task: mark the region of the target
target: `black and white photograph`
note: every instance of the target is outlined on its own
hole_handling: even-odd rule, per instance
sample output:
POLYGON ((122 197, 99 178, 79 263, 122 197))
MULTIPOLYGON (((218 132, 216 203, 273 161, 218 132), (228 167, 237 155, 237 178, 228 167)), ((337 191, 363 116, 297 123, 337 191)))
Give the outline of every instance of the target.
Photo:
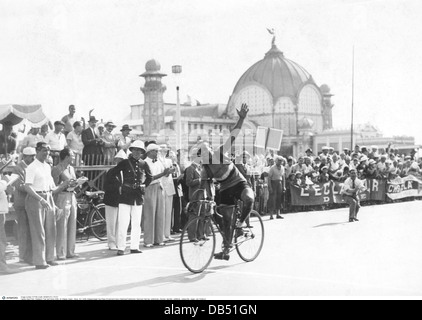
POLYGON ((422 92, 419 79, 422 75, 422 1, 410 0, 179 0, 0 0, 0 300, 158 300, 162 303, 151 312, 159 316, 207 317, 224 315, 261 316, 264 312, 259 300, 419 300, 422 296, 422 259, 418 254, 422 245, 422 92))

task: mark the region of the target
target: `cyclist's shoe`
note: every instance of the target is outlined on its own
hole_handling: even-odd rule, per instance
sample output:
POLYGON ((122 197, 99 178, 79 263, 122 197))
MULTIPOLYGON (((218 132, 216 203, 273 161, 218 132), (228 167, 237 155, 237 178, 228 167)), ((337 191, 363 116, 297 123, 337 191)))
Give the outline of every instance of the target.
POLYGON ((220 260, 224 260, 228 261, 230 257, 230 255, 228 254, 223 253, 225 252, 222 252, 214 254, 214 258, 220 260))
POLYGON ((236 228, 235 233, 236 238, 239 237, 243 236, 244 234, 244 232, 242 228, 236 228))
POLYGON ((236 223, 236 227, 237 229, 246 228, 247 226, 245 222, 237 221, 236 223))

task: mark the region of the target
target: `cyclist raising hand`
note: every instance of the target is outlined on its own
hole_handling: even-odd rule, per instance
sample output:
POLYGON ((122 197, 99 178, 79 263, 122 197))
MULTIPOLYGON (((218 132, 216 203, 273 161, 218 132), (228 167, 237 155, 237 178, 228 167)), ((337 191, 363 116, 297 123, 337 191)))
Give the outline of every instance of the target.
MULTIPOLYGON (((207 186, 207 181, 215 180, 220 186, 220 205, 225 205, 230 206, 235 205, 235 200, 240 199, 243 203, 241 216, 237 226, 235 227, 240 228, 251 212, 254 201, 254 192, 244 177, 236 167, 230 157, 233 143, 238 135, 249 110, 247 104, 243 103, 237 112, 240 118, 231 132, 230 137, 225 144, 214 150, 210 147, 208 143, 203 142, 198 147, 198 154, 201 158, 203 167, 201 173, 201 186, 199 192, 202 192, 199 197, 205 200, 205 189, 207 186)), ((219 253, 214 256, 217 259, 228 259, 228 255, 233 235, 233 230, 231 230, 232 216, 232 206, 225 210, 223 209, 221 213, 223 217, 222 222, 222 230, 227 236, 229 243, 224 240, 223 247, 223 252, 219 253)))

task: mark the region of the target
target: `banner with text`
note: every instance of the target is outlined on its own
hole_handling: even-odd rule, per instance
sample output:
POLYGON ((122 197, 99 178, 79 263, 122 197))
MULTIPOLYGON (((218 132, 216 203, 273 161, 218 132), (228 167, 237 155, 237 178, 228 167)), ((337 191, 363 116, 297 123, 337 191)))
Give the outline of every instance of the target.
POLYGON ((386 193, 389 198, 393 200, 401 199, 409 197, 415 197, 422 196, 422 181, 414 176, 410 175, 404 178, 400 178, 387 182, 387 186, 386 193))
MULTIPOLYGON (((297 206, 306 205, 320 205, 334 203, 344 203, 340 193, 343 183, 335 181, 330 181, 326 183, 320 183, 304 186, 291 186, 291 193, 292 205, 299 205, 297 206)), ((365 190, 359 193, 361 201, 366 201, 373 200, 384 201, 386 194, 386 180, 367 179, 363 180, 365 186, 365 190)))

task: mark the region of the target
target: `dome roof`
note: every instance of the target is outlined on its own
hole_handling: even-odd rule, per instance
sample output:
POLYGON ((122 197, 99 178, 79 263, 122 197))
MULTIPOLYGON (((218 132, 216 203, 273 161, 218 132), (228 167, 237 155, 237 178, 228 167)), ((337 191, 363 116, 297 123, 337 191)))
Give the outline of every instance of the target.
POLYGON ((285 58, 283 52, 280 51, 274 43, 271 49, 266 53, 264 58, 253 65, 244 73, 238 81, 233 91, 235 93, 245 86, 252 83, 259 83, 269 90, 274 100, 284 96, 295 97, 298 91, 303 85, 306 82, 313 81, 309 73, 297 63, 285 58))
POLYGON ((154 75, 165 76, 167 75, 160 72, 161 66, 159 62, 155 59, 150 59, 152 60, 148 60, 145 65, 146 72, 140 75, 144 77, 148 75, 154 75))
POLYGON ((160 64, 157 60, 153 59, 152 59, 148 61, 147 60, 145 67, 146 71, 153 72, 159 71, 161 69, 161 65, 160 64))

